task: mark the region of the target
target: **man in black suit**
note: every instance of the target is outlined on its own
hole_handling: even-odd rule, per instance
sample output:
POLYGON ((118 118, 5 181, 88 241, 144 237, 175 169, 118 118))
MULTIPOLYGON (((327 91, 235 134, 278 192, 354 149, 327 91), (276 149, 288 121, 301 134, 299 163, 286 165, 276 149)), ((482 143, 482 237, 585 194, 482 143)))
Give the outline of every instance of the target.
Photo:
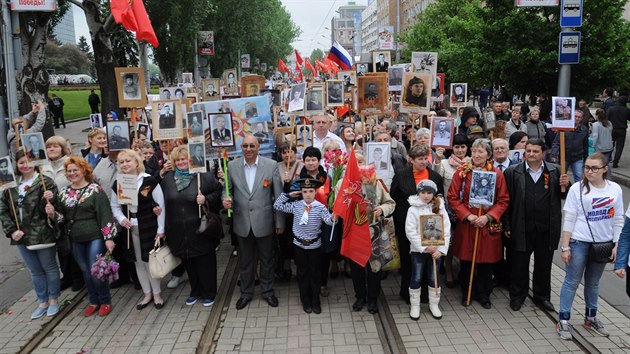
POLYGON ((162 129, 170 129, 175 128, 175 116, 173 112, 171 112, 171 109, 170 104, 164 104, 163 108, 160 110, 159 115, 159 128, 162 129))
POLYGON ((9 160, 5 158, 5 159, 0 160, 0 185, 7 182, 11 182, 14 180, 9 170, 9 160))
POLYGON ((231 145, 232 137, 230 130, 225 128, 225 119, 222 115, 218 115, 215 119, 214 124, 215 128, 213 130, 212 134, 215 144, 222 145, 231 145))
POLYGON ((36 135, 32 135, 28 137, 28 142, 30 149, 29 149, 27 154, 29 159, 38 160, 45 159, 46 157, 45 152, 41 147, 40 141, 38 137, 36 135))
POLYGON ((193 146, 192 157, 192 167, 194 168, 201 167, 205 166, 205 161, 203 151, 203 144, 197 144, 193 146))
POLYGON ((384 53, 379 53, 378 58, 379 59, 377 63, 375 64, 376 72, 387 72, 388 70, 389 64, 385 59, 384 53))
POLYGON ((372 162, 377 170, 386 170, 388 169, 388 165, 386 161, 384 160, 383 159, 383 152, 382 148, 378 147, 376 147, 373 152, 373 160, 372 162))

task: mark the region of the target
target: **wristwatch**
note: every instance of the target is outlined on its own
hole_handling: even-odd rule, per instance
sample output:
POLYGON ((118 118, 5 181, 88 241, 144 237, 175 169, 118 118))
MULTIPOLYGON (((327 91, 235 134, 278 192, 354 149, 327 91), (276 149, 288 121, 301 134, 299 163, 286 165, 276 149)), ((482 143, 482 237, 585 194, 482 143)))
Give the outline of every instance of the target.
POLYGON ((569 252, 571 249, 571 247, 567 246, 568 247, 563 247, 561 246, 560 248, 562 252, 569 252))

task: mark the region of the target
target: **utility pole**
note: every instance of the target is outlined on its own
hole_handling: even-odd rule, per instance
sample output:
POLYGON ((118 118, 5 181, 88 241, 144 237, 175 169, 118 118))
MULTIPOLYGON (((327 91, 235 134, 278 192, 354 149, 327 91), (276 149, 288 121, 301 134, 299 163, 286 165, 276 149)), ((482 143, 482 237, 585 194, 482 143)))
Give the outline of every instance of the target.
POLYGON ((400 60, 400 47, 399 49, 400 43, 398 37, 400 33, 400 0, 396 0, 396 28, 395 32, 396 44, 396 54, 395 56, 397 64, 400 60))
MULTIPOLYGON (((20 55, 19 20, 17 13, 11 13, 9 9, 9 5, 8 1, 2 1, 2 21, 3 25, 2 34, 2 45, 3 67, 5 74, 6 81, 4 82, 6 89, 6 96, 7 107, 1 107, 0 112, 2 119, 10 124, 12 118, 19 116, 19 109, 16 86, 16 54, 20 55)), ((0 155, 4 156, 8 154, 7 124, 0 124, 0 155)), ((21 65, 21 59, 19 64, 21 65)))

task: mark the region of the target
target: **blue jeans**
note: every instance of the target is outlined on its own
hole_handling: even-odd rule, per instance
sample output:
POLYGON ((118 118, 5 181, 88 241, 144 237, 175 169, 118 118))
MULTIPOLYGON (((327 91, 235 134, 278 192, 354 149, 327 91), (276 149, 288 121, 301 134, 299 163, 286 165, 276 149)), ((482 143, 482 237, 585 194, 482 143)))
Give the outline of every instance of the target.
MULTIPOLYGON (((432 288, 435 284, 433 266, 432 256, 428 253, 411 252, 411 272, 412 270, 410 285, 410 289, 419 289, 420 287, 421 281, 426 271, 427 275, 428 285, 432 288)), ((436 265, 438 269, 442 262, 442 257, 436 261, 436 265)))
POLYGON ((86 242, 73 242, 73 254, 80 268, 88 291, 90 304, 97 305, 102 305, 111 304, 111 297, 109 289, 109 282, 107 281, 102 282, 92 277, 90 272, 92 264, 96 261, 97 254, 104 254, 105 250, 104 241, 100 238, 98 239, 86 242))
POLYGON ((34 289, 40 303, 46 303, 50 300, 58 300, 60 293, 60 274, 56 256, 56 247, 51 247, 44 249, 32 251, 27 249, 25 245, 19 244, 17 247, 30 272, 34 289))
POLYGON ((584 168, 584 160, 580 159, 580 160, 570 163, 569 166, 573 174, 574 179, 574 183, 577 183, 581 181, 583 176, 584 168))
POLYGON ((584 295, 586 307, 586 311, 585 316, 590 317, 596 316, 598 304, 599 284, 602 275, 606 265, 605 263, 597 263, 589 261, 588 256, 590 245, 591 243, 571 239, 569 244, 571 248, 571 257, 566 269, 565 279, 563 283, 560 295, 560 305, 559 316, 560 320, 570 320, 570 314, 576 291, 584 275, 584 295))
POLYGON ((610 180, 612 179, 612 156, 612 150, 608 152, 602 152, 602 153, 606 158, 608 162, 607 166, 608 166, 607 178, 610 180))

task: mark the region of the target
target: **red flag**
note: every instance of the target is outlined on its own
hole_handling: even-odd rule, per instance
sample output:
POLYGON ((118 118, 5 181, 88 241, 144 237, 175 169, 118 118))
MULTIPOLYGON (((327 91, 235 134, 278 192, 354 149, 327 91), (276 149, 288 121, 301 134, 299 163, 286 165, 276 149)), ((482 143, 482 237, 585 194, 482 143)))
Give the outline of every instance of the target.
POLYGON ((300 82, 303 81, 304 81, 304 79, 301 67, 296 63, 296 65, 295 69, 299 74, 300 82))
POLYGON ((319 66, 321 70, 319 71, 328 71, 329 69, 327 65, 322 62, 318 59, 315 59, 316 65, 319 66))
POLYGON ((151 44, 154 47, 158 47, 159 43, 156 36, 143 3, 142 0, 111 0, 110 4, 112 14, 116 22, 128 30, 136 32, 136 40, 144 40, 151 44))
POLYGON ((298 63, 301 67, 303 64, 303 60, 301 56, 299 54, 297 50, 297 49, 295 50, 297 65, 298 63))
POLYGON ((325 62, 328 66, 333 75, 337 75, 340 69, 339 65, 333 61, 332 61, 326 57, 325 60, 325 62))
POLYGON ((342 116, 343 118, 344 114, 348 113, 350 110, 347 105, 342 105, 344 106, 340 106, 336 107, 337 115, 337 117, 341 118, 342 116))
POLYGON ((306 58, 305 63, 305 67, 308 69, 310 69, 313 75, 317 75, 317 70, 315 70, 314 66, 313 66, 308 58, 306 58))
POLYGON ((282 59, 278 59, 278 70, 286 72, 288 74, 290 74, 290 70, 289 69, 283 61, 282 59))
POLYGON ((344 220, 344 226, 341 249, 341 254, 349 258, 361 266, 365 266, 369 259, 372 252, 372 245, 370 237, 370 232, 368 224, 368 218, 362 190, 361 175, 353 148, 348 161, 344 178, 332 209, 338 215, 344 220))

